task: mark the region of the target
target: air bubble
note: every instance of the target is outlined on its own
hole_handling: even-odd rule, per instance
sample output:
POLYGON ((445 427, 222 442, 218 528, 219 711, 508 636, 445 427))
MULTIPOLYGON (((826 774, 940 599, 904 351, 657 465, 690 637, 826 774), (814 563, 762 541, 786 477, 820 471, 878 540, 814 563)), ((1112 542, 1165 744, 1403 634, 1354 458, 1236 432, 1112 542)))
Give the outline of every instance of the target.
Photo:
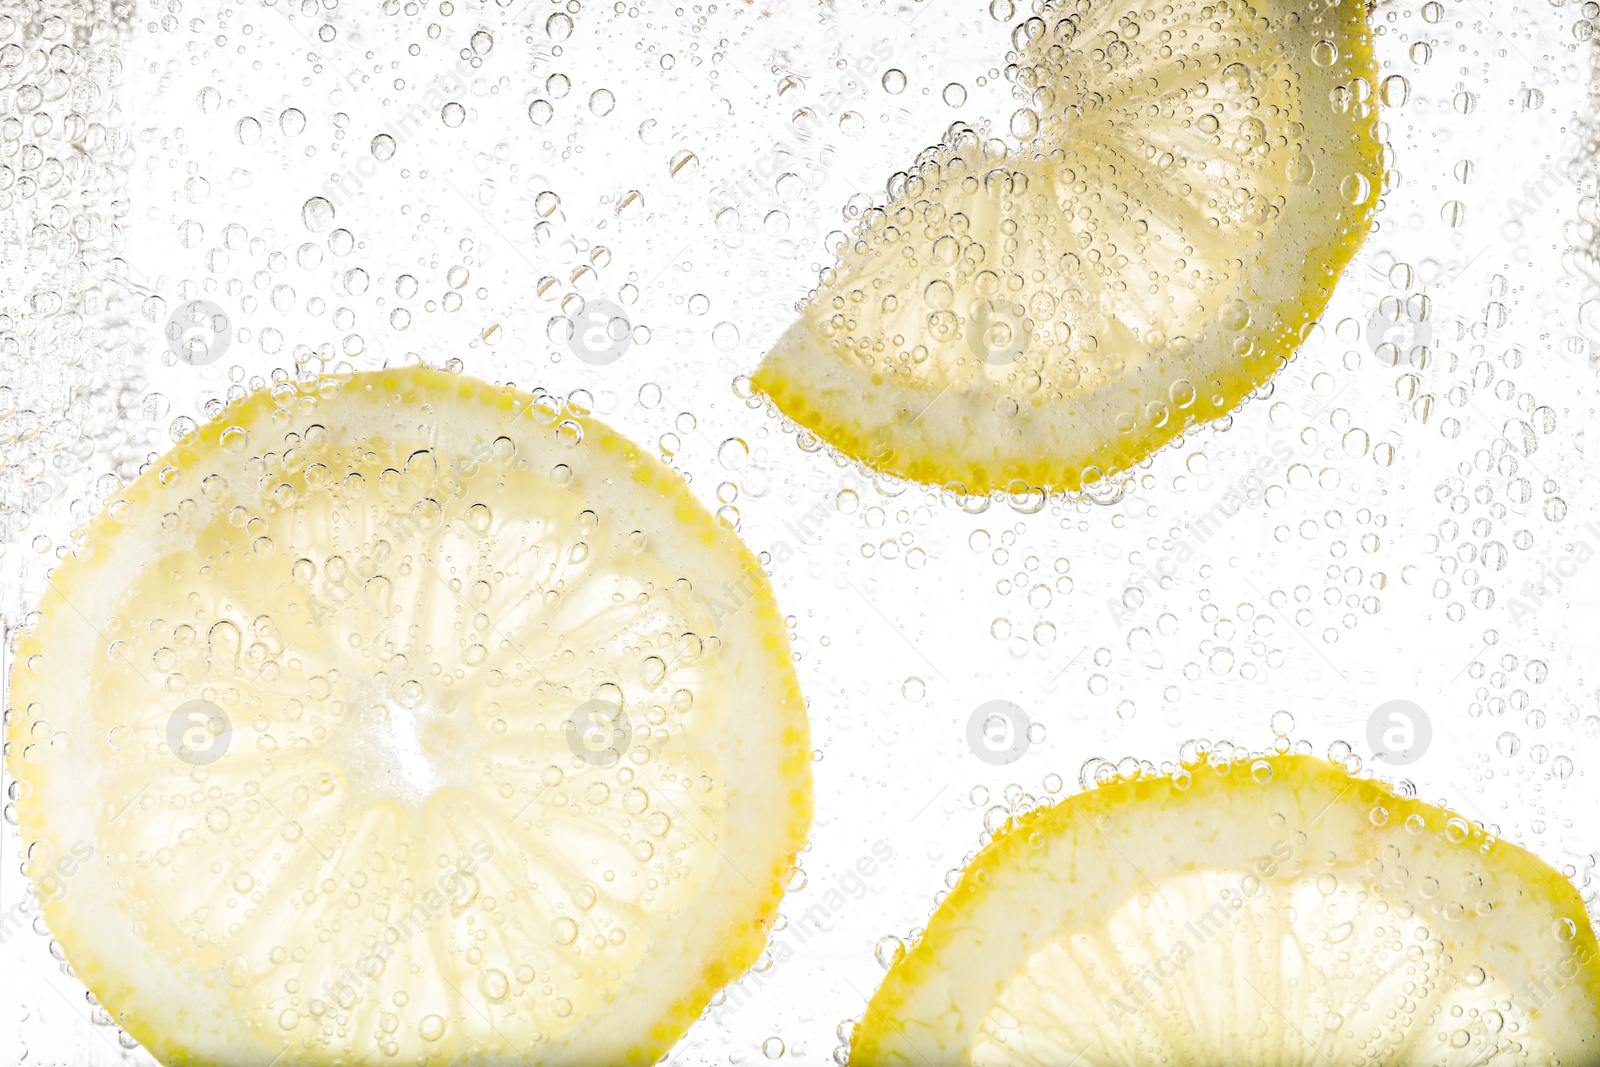
POLYGON ((322 232, 328 229, 335 217, 335 209, 331 202, 324 197, 316 196, 307 199, 303 204, 301 213, 302 221, 306 228, 312 232, 322 232))

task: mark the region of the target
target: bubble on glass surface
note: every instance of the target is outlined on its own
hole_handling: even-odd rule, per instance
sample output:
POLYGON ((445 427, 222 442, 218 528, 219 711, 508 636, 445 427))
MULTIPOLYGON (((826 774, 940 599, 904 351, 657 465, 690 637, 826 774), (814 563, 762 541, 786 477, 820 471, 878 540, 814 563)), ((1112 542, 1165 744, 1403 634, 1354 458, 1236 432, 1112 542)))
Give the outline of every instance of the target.
POLYGON ((324 232, 332 225, 336 213, 333 204, 325 197, 315 196, 307 199, 303 204, 301 210, 301 220, 306 229, 317 233, 324 232))
POLYGON ((673 155, 668 162, 668 171, 673 180, 680 183, 686 183, 692 180, 698 175, 700 167, 698 156, 693 151, 683 150, 673 155))

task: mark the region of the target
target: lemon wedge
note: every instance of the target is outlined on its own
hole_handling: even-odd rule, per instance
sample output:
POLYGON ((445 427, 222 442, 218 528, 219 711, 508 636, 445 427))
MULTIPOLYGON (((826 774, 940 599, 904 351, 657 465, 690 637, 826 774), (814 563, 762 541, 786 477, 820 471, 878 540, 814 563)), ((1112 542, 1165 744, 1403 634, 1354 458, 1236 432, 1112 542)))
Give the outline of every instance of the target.
POLYGON ((886 473, 972 493, 1037 487, 1075 491, 1131 466, 1191 427, 1227 415, 1288 360, 1329 300, 1335 283, 1369 230, 1381 183, 1374 59, 1362 0, 1311 3, 1182 0, 1156 7, 1050 0, 1015 30, 1006 69, 1024 106, 1011 119, 1020 149, 961 124, 889 182, 889 202, 859 217, 853 238, 750 380, 789 418, 844 453, 886 473))
POLYGON ((1170 776, 1116 782, 1015 819, 970 863, 916 945, 892 966, 853 1036, 850 1063, 1032 1067, 1404 1065, 1408 1067, 1586 1067, 1600 1061, 1600 953, 1584 906, 1570 881, 1535 857, 1442 808, 1407 798, 1311 756, 1276 756, 1226 765, 1192 764, 1170 776))
POLYGON ((551 398, 424 368, 282 382, 233 404, 155 463, 90 525, 17 643, 5 738, 27 859, 52 934, 100 1005, 164 1064, 651 1064, 661 1057, 719 989, 758 958, 811 815, 810 737, 784 625, 758 562, 691 495, 680 478, 607 427, 551 398))

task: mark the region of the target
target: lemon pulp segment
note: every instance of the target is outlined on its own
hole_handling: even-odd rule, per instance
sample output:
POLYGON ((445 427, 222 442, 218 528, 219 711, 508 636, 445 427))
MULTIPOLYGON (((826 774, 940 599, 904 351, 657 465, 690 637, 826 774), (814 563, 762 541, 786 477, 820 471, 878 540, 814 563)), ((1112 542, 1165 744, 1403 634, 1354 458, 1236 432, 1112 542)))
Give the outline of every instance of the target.
POLYGON ((1113 783, 1018 818, 975 858, 929 922, 924 937, 889 971, 852 1039, 851 1063, 1044 1067, 1313 1065, 1435 1067, 1589 1067, 1600 1060, 1600 954, 1582 902, 1570 881, 1535 857, 1442 808, 1407 798, 1313 757, 1277 756, 1219 768, 1202 762, 1169 776, 1113 783))
POLYGON ((1227 415, 1285 362, 1301 342, 1369 228, 1381 183, 1374 62, 1362 0, 1173 2, 1145 7, 1100 0, 1051 0, 1016 29, 1006 67, 1022 103, 1011 128, 1027 135, 1017 148, 961 124, 889 182, 890 202, 863 214, 850 243, 751 379, 788 417, 852 457, 902 477, 979 493, 1025 485, 1076 490, 1132 465, 1191 426, 1227 415))
POLYGON ((690 494, 679 477, 599 422, 548 397, 414 367, 283 384, 249 396, 177 445, 92 523, 76 553, 64 561, 16 650, 5 741, 29 863, 51 932, 100 1004, 165 1064, 220 1065, 403 1063, 654 1064, 722 986, 757 959, 812 812, 809 734, 784 627, 760 565, 690 494))

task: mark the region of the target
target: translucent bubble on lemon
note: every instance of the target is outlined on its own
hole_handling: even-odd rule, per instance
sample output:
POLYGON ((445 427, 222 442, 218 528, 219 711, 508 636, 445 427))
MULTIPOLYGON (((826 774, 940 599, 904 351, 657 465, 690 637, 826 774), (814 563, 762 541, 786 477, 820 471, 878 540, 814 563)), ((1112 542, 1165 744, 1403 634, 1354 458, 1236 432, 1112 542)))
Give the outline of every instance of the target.
POLYGON ((852 1038, 850 1063, 872 1067, 901 1064, 1064 1067, 1338 1064, 1526 1067, 1600 1062, 1600 949, 1575 886, 1543 861, 1448 810, 1403 796, 1314 757, 1282 755, 1223 764, 1195 763, 1169 775, 1115 781, 1014 820, 969 864, 916 943, 889 971, 852 1038))
POLYGON ((1227 415, 1297 349, 1369 228, 1381 183, 1375 64, 1360 0, 1310 4, 1181 1, 1154 7, 1048 0, 1015 28, 1005 66, 1023 106, 1006 121, 1013 142, 961 123, 888 182, 889 202, 860 214, 850 241, 751 379, 787 417, 857 460, 902 477, 977 493, 1028 485, 1076 490, 1131 466, 1188 428, 1227 415))
POLYGON ((720 988, 758 958, 811 815, 810 741, 783 623, 760 565, 658 461, 606 427, 555 399, 423 368, 278 383, 237 403, 178 443, 88 527, 18 641, 7 715, 7 756, 27 858, 49 927, 76 972, 115 1021, 166 1064, 652 1063, 662 1056, 720 988))

